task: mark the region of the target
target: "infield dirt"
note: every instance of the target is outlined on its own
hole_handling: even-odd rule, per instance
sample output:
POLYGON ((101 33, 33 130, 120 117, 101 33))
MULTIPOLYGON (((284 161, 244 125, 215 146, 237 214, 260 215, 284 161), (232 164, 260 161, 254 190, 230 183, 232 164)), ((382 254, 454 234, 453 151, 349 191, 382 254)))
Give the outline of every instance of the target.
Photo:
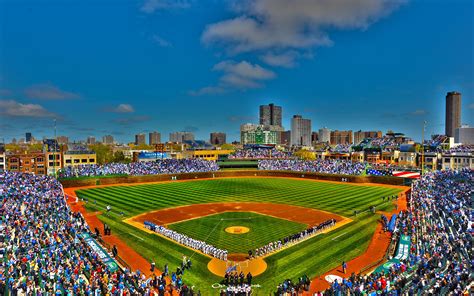
POLYGON ((226 203, 213 203, 197 204, 164 209, 160 210, 152 211, 127 219, 129 221, 137 222, 142 224, 146 221, 152 222, 158 225, 165 225, 203 217, 224 212, 252 212, 300 223, 305 224, 309 227, 313 226, 330 219, 334 219, 338 222, 342 221, 344 217, 331 213, 319 210, 296 206, 283 204, 252 202, 228 202, 226 203))

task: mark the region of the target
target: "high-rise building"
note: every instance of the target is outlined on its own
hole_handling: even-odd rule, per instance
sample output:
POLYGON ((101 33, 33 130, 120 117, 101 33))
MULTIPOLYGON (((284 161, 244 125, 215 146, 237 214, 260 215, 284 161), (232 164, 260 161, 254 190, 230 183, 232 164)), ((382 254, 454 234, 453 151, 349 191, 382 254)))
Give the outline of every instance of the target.
POLYGON ((210 143, 214 145, 219 145, 226 144, 226 134, 221 132, 214 132, 210 134, 210 143))
POLYGON ((461 126, 461 93, 453 91, 454 92, 448 92, 446 96, 446 111, 445 128, 445 132, 446 136, 451 137, 455 137, 455 130, 461 126))
POLYGON ((298 146, 311 146, 311 119, 305 119, 300 115, 294 115, 291 121, 291 145, 298 146))
POLYGON ((319 129, 319 142, 324 143, 329 143, 331 138, 331 130, 326 127, 319 129))
POLYGON ((474 127, 464 126, 464 125, 455 130, 455 143, 461 143, 465 145, 474 145, 474 127))
POLYGON ((282 107, 280 106, 276 106, 272 103, 268 105, 261 105, 260 108, 259 116, 260 120, 260 125, 272 125, 281 127, 282 125, 282 107))
POLYGON ((280 144, 285 145, 290 145, 291 141, 291 132, 289 129, 288 131, 284 131, 280 132, 280 144))
POLYGON ((153 145, 161 143, 161 135, 160 133, 155 131, 156 132, 150 132, 149 135, 149 145, 153 145))
POLYGON ((110 145, 114 144, 114 137, 111 135, 106 135, 102 137, 102 143, 106 145, 110 145))
POLYGON ((311 134, 311 141, 313 144, 318 142, 319 140, 319 133, 315 131, 314 130, 311 134))
POLYGON ((358 144, 363 140, 367 138, 382 138, 382 132, 380 131, 363 131, 359 130, 359 131, 354 132, 354 143, 357 144, 358 144))
POLYGON ((96 142, 96 138, 93 136, 89 136, 87 139, 87 144, 92 145, 94 145, 96 142))
POLYGON ((28 143, 30 143, 33 139, 32 134, 31 132, 27 132, 25 135, 26 141, 28 143))
POLYGON ((342 131, 334 130, 336 131, 331 131, 330 142, 331 145, 336 145, 340 144, 345 145, 354 143, 353 142, 353 135, 352 130, 342 131))
POLYGON ((169 140, 170 142, 181 143, 185 141, 194 141, 195 139, 194 134, 191 132, 174 132, 169 134, 169 140))
POLYGON ((146 144, 146 137, 144 133, 139 133, 141 134, 136 134, 135 137, 135 145, 142 145, 146 144))

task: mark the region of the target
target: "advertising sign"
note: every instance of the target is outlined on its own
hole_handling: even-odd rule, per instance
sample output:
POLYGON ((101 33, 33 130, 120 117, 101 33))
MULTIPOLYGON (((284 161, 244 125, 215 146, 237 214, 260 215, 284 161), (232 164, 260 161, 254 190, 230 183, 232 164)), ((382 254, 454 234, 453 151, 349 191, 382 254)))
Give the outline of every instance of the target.
POLYGON ((111 272, 113 272, 117 271, 119 267, 115 260, 111 257, 105 249, 93 238, 87 233, 83 233, 79 234, 86 242, 93 251, 97 253, 100 259, 108 268, 111 272))

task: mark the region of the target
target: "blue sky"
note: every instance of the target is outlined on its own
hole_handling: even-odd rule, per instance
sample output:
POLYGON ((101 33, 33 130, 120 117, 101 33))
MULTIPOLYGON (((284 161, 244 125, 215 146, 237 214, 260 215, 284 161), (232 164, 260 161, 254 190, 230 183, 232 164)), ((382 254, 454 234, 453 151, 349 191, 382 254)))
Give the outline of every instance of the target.
POLYGON ((469 0, 335 0, 331 1, 299 0, 291 6, 284 0, 243 0, 239 1, 193 0, 143 0, 139 1, 85 0, 0 0, 0 138, 24 137, 24 131, 30 131, 38 138, 52 135, 53 118, 58 118, 58 134, 79 140, 91 135, 98 137, 110 133, 123 142, 132 141, 135 133, 158 130, 166 141, 169 132, 185 130, 194 131, 198 139, 207 139, 212 131, 226 131, 229 140, 238 140, 240 123, 257 122, 259 104, 274 103, 283 106, 284 126, 289 129, 289 118, 298 113, 311 119, 314 131, 325 126, 332 129, 399 131, 417 139, 421 139, 421 123, 428 120, 428 133, 444 133, 444 97, 448 91, 456 90, 463 94, 462 122, 472 126, 474 115, 474 47, 474 3, 469 0))

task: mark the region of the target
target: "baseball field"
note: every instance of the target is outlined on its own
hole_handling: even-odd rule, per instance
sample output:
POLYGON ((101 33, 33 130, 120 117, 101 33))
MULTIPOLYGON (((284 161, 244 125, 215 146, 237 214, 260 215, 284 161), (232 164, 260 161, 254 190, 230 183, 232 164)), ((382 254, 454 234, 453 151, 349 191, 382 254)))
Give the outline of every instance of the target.
POLYGON ((370 206, 376 206, 378 211, 390 211, 393 206, 391 202, 384 201, 383 197, 395 195, 402 191, 398 188, 283 178, 249 178, 227 178, 191 181, 157 183, 128 186, 113 186, 76 190, 77 196, 86 201, 86 209, 93 212, 102 212, 99 216, 100 220, 110 225, 117 236, 147 260, 156 262, 157 267, 161 269, 168 263, 171 272, 181 263, 183 255, 190 257, 193 263, 191 270, 185 272, 183 279, 186 284, 194 286, 205 295, 214 295, 222 278, 208 268, 210 257, 176 243, 159 235, 145 231, 140 225, 147 220, 167 227, 196 239, 202 240, 217 247, 227 249, 230 253, 241 254, 270 242, 298 232, 330 218, 336 219, 338 223, 330 232, 320 234, 264 258, 266 268, 263 273, 255 277, 253 283, 260 286, 254 288, 255 295, 268 295, 276 290, 276 286, 287 278, 296 279, 304 274, 313 278, 340 265, 343 260, 348 261, 365 251, 374 233, 380 214, 373 214, 368 210, 370 206), (104 213, 107 204, 112 208, 108 214, 104 213), (354 216, 356 210, 360 213, 354 216))

